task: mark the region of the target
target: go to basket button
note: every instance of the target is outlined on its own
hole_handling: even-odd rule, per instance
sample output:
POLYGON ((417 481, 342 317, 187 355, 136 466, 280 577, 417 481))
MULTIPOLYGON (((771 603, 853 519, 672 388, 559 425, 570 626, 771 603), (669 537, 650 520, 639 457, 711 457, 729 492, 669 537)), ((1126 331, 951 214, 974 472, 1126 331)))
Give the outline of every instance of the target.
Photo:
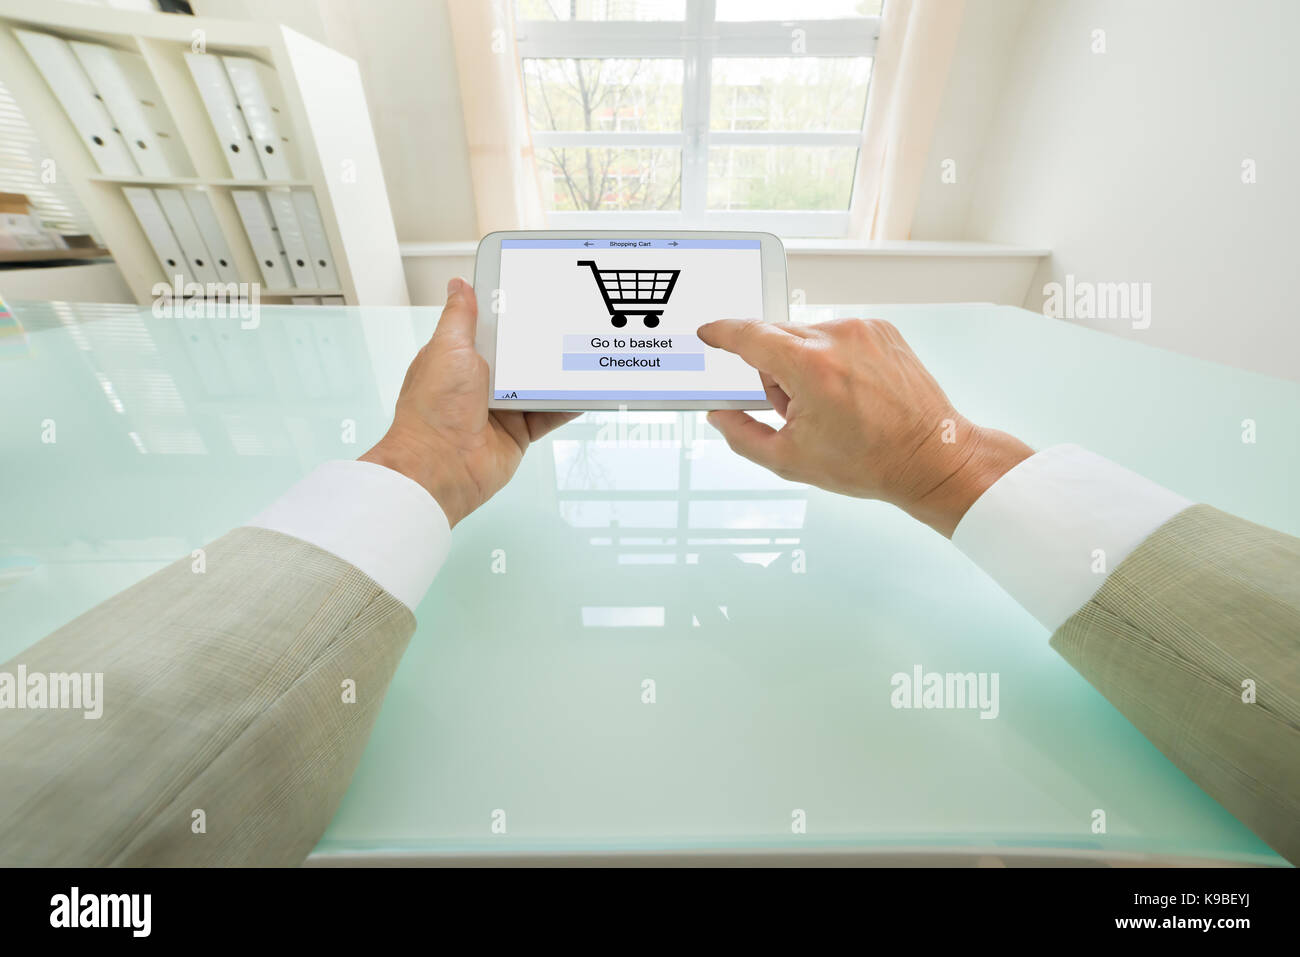
POLYGON ((635 370, 703 371, 705 367, 705 356, 701 353, 669 353, 665 354, 643 353, 564 353, 562 367, 566 371, 601 370, 635 370))

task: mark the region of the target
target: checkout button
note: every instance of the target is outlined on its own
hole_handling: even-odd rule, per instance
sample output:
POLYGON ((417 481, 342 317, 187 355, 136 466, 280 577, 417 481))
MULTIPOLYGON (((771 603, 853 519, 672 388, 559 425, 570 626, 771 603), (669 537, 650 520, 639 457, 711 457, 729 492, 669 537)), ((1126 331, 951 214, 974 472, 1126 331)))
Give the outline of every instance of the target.
POLYGON ((655 370, 678 371, 705 371, 705 357, 703 353, 588 353, 564 353, 562 367, 566 371, 607 370, 655 370))

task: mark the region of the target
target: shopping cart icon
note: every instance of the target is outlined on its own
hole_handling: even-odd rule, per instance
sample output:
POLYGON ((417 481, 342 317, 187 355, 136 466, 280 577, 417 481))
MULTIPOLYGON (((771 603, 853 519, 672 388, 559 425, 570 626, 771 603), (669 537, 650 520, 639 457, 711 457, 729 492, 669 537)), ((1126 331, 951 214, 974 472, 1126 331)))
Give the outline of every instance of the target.
POLYGON ((646 327, 653 328, 658 325, 666 304, 680 274, 680 269, 600 269, 592 260, 579 260, 576 265, 590 267, 610 315, 612 325, 617 328, 625 327, 629 316, 641 315, 646 327))

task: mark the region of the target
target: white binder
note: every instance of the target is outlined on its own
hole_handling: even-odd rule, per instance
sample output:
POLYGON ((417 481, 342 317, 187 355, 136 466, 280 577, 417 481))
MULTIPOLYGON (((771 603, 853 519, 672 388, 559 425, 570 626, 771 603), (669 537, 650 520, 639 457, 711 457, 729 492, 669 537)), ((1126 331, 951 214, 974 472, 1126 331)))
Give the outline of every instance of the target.
POLYGON ((309 398, 323 398, 330 395, 329 383, 319 358, 312 330, 315 319, 300 318, 295 315, 286 315, 278 323, 287 335, 287 349, 293 361, 302 394, 309 398))
POLYGON ((235 394, 232 378, 226 367, 217 343, 219 337, 215 323, 207 317, 185 316, 181 310, 173 319, 179 333, 179 338, 205 389, 209 398, 224 398, 235 394))
POLYGON ((354 328, 353 323, 336 323, 319 321, 312 322, 311 327, 320 361, 329 389, 330 395, 340 397, 355 396, 358 392, 358 365, 354 358, 358 353, 356 347, 365 348, 361 344, 348 341, 354 328))
POLYGON ((312 264, 310 254, 304 240, 303 232, 298 222, 291 193, 286 189, 267 190, 266 195, 279 236, 282 248, 288 260, 295 287, 301 289, 320 289, 312 264))
POLYGON ((292 193, 293 203, 308 251, 311 257, 319 288, 326 289, 341 289, 341 284, 330 249, 319 210, 312 191, 308 189, 294 189, 292 193))
POLYGON ((255 147, 220 57, 216 55, 186 52, 184 56, 211 120, 234 179, 263 179, 262 168, 255 154, 255 147))
POLYGON ((51 35, 18 29, 14 31, 76 129, 102 173, 115 176, 139 175, 139 169, 104 105, 96 96, 93 86, 69 45, 62 39, 51 35))
POLYGON ((187 265, 197 281, 203 283, 217 283, 220 278, 214 266, 210 252, 183 196, 179 189, 155 189, 154 193, 186 258, 187 265))
POLYGON ((192 170, 175 126, 163 103, 161 95, 142 56, 95 43, 70 41, 69 45, 81 64, 124 140, 140 172, 148 176, 177 177, 192 175, 192 170))
POLYGON ((180 275, 185 283, 194 282, 194 277, 188 266, 180 246, 173 234, 161 207, 151 190, 141 187, 123 187, 123 194, 134 211, 159 262, 168 283, 174 283, 176 275, 180 275))
POLYGON ((276 71, 257 60, 245 57, 223 56, 222 59, 251 136, 257 148, 257 156, 267 179, 286 180, 294 178, 294 146, 289 137, 289 120, 284 108, 276 71))
POLYGON ((196 188, 187 188, 182 191, 190 211, 207 248, 213 259, 212 263, 221 281, 238 283, 240 279, 234 259, 211 204, 210 196, 204 191, 196 188))
POLYGON ((265 288, 279 290, 292 288, 293 280, 287 259, 282 252, 268 204, 262 190, 232 190, 231 195, 235 203, 259 266, 265 288))

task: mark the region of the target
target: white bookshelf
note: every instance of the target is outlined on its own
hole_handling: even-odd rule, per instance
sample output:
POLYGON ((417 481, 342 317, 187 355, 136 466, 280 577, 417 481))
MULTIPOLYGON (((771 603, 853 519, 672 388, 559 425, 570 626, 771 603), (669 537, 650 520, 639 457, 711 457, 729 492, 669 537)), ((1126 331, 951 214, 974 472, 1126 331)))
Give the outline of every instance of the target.
POLYGON ((287 301, 292 297, 340 296, 350 305, 405 305, 409 303, 399 248, 359 71, 353 60, 287 28, 269 24, 121 10, 58 0, 0 0, 0 75, 56 165, 56 171, 78 196, 136 299, 143 305, 152 301, 151 287, 167 278, 121 190, 125 186, 206 188, 242 282, 262 282, 257 262, 230 193, 234 189, 309 188, 313 191, 340 281, 341 289, 261 289, 263 301, 287 301), (38 30, 70 40, 95 42, 142 55, 177 130, 194 175, 181 177, 111 176, 102 174, 44 79, 16 37, 14 29, 38 30), (300 180, 234 179, 184 57, 199 36, 207 53, 254 57, 276 70, 290 132, 296 143, 300 180))

